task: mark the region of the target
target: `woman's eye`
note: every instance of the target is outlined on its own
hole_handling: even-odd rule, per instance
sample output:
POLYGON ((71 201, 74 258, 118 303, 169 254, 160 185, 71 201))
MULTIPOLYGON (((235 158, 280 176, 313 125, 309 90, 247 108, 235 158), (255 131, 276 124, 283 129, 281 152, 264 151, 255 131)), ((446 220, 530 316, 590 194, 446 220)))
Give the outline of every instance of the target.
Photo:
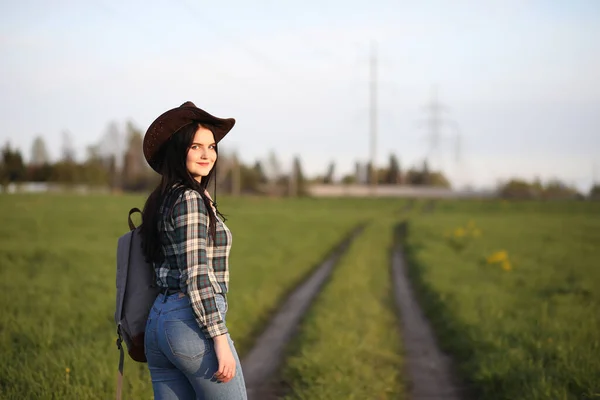
POLYGON ((214 150, 216 147, 215 145, 210 145, 209 148, 214 150))

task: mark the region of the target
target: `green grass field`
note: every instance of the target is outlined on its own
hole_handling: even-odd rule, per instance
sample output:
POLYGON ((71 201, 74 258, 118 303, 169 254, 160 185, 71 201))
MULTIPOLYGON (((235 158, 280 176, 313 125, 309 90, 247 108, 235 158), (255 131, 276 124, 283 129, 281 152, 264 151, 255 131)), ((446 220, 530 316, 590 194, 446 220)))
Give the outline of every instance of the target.
POLYGON ((476 399, 583 399, 600 398, 600 258, 600 205, 586 203, 549 203, 455 202, 440 203, 433 213, 414 215, 409 222, 407 247, 412 279, 419 289, 422 301, 443 345, 456 359, 462 376, 472 388, 476 399))
MULTIPOLYGON (((126 215, 130 207, 143 205, 143 197, 123 196, 10 195, 0 197, 1 223, 0 228, 0 295, 4 309, 0 316, 0 352, 4 361, 0 366, 0 397, 7 399, 39 398, 74 399, 105 399, 114 396, 118 355, 114 342, 116 337, 113 319, 115 296, 115 255, 117 238, 127 230, 126 215)), ((246 199, 219 199, 234 237, 231 259, 231 285, 228 325, 240 353, 244 354, 282 297, 309 273, 352 228, 375 213, 395 211, 395 203, 390 201, 377 202, 380 206, 367 208, 365 201, 246 199)), ((124 398, 151 398, 151 387, 146 365, 126 360, 124 398)))
MULTIPOLYGON (((600 204, 479 201, 437 202, 432 212, 428 202, 416 202, 412 212, 402 211, 406 202, 397 200, 219 198, 234 236, 231 260, 231 286, 228 326, 242 357, 284 296, 310 273, 339 241, 360 222, 370 223, 342 260, 303 321, 298 335, 290 345, 283 375, 291 399, 377 398, 405 398, 406 379, 403 367, 401 339, 394 310, 389 275, 389 248, 394 224, 408 217, 407 251, 411 277, 443 347, 454 356, 460 373, 479 399, 600 399, 600 233, 600 204)), ((0 197, 0 298, 4 309, 0 315, 0 399, 106 399, 114 396, 118 355, 114 322, 116 239, 127 230, 126 214, 130 207, 144 205, 142 196, 4 195, 0 197)), ((124 399, 149 399, 153 397, 146 365, 126 360, 124 399)))

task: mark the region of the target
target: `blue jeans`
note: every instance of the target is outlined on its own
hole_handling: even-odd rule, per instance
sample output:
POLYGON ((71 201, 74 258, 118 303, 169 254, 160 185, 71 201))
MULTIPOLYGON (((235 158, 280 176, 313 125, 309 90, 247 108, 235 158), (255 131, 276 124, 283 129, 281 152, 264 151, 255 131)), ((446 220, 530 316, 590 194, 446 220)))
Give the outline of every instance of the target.
MULTIPOLYGON (((169 296, 159 294, 150 312, 146 327, 145 340, 145 350, 151 377, 155 399, 160 400, 182 399, 233 400, 246 400, 247 396, 240 362, 231 337, 227 336, 236 364, 236 373, 233 379, 226 383, 218 382, 213 376, 218 370, 218 363, 212 339, 207 339, 198 325, 188 297, 177 293, 169 296)), ((216 294, 217 306, 224 317, 227 310, 226 298, 220 294, 216 294)))

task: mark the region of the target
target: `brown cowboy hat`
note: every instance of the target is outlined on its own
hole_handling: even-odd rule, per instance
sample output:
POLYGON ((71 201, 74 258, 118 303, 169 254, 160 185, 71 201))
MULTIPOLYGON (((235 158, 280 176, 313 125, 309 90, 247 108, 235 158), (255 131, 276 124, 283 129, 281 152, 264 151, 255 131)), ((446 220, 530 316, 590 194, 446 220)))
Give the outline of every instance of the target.
POLYGON ((144 137, 143 144, 143 152, 147 162, 155 171, 160 173, 160 158, 158 155, 160 147, 175 133, 185 126, 195 122, 204 123, 210 126, 217 144, 235 125, 235 119, 231 118, 224 119, 216 117, 197 107, 192 102, 188 101, 180 106, 165 112, 156 119, 149 127, 144 137))

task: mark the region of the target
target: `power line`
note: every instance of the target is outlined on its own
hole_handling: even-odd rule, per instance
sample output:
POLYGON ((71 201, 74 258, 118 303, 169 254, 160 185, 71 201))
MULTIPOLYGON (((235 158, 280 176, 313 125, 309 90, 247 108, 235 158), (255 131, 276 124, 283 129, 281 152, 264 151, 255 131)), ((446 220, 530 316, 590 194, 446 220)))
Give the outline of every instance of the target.
POLYGON ((181 4, 194 14, 204 22, 211 26, 213 31, 218 31, 220 36, 221 36, 240 49, 253 59, 277 74, 286 80, 290 83, 297 83, 297 79, 292 76, 279 65, 266 55, 263 53, 249 46, 241 40, 223 30, 219 30, 212 20, 201 13, 186 0, 181 0, 181 4))

